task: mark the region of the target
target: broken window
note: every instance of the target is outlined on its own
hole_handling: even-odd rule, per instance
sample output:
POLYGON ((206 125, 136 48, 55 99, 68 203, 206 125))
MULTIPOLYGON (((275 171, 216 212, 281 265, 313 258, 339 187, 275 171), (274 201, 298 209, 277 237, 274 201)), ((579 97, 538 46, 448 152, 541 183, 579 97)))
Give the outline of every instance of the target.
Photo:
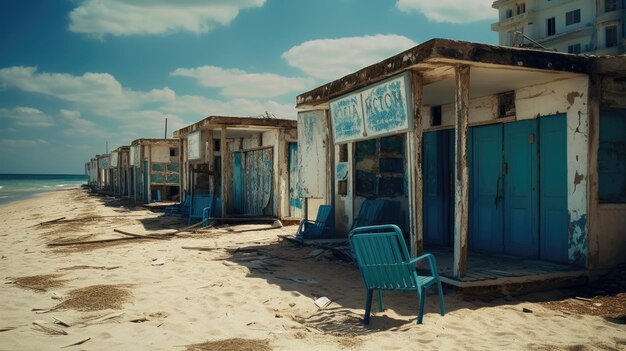
POLYGON ((507 19, 512 17, 513 15, 513 10, 511 9, 507 9, 506 12, 506 17, 507 19))
POLYGON ((551 17, 546 20, 547 32, 547 36, 552 36, 556 34, 555 19, 555 17, 551 17))
POLYGON ((510 91, 497 95, 498 105, 498 118, 508 117, 516 115, 515 106, 515 95, 514 91, 510 91))
POLYGON ((617 10, 617 0, 605 0, 605 12, 609 12, 617 10))
POLYGON ((170 148, 169 151, 170 157, 176 157, 177 155, 177 148, 170 148))
POLYGON ((431 126, 440 126, 442 123, 442 108, 440 104, 439 106, 435 106, 431 107, 431 126))
POLYGON ((613 25, 614 26, 610 26, 606 27, 605 31, 606 41, 606 48, 609 48, 617 46, 617 26, 613 25))
POLYGON ((401 196, 405 194, 405 135, 396 135, 381 138, 357 142, 355 144, 355 195, 371 198, 401 196))
POLYGON ((525 13, 526 11, 525 3, 522 3, 517 5, 517 15, 519 15, 525 13))
POLYGON ((579 23, 581 19, 580 18, 580 9, 579 9, 567 12, 566 13, 566 25, 571 25, 577 23, 579 23))
POLYGON ((576 43, 578 44, 568 45, 568 53, 573 54, 579 54, 581 51, 581 45, 580 43, 576 43))

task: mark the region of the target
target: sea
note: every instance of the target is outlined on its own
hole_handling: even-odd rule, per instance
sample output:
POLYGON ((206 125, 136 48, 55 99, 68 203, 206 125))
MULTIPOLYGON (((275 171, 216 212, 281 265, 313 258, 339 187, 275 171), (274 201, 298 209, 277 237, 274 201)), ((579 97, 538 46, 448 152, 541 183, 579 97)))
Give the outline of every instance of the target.
POLYGON ((40 193, 64 189, 77 188, 87 183, 87 177, 84 175, 69 175, 47 174, 0 174, 0 204, 3 204, 24 199, 40 193))

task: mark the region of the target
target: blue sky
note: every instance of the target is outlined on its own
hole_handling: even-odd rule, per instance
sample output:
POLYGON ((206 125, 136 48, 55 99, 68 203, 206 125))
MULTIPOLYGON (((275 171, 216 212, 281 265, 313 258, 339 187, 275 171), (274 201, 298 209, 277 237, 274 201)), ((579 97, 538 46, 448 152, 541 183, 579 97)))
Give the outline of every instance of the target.
POLYGON ((498 17, 489 0, 119 0, 0 0, 0 173, 83 173, 83 164, 96 154, 105 153, 107 141, 110 150, 139 138, 163 137, 164 119, 168 118, 168 133, 212 115, 258 116, 267 112, 281 118, 296 119, 294 96, 433 38, 445 38, 496 44, 497 36, 489 27, 498 17))

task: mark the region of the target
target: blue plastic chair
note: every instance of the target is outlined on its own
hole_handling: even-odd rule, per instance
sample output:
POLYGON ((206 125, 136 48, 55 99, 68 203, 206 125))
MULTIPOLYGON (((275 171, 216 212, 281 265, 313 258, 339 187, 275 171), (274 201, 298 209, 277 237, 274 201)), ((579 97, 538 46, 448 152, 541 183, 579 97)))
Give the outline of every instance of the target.
POLYGON ((178 205, 168 206, 165 209, 165 216, 176 217, 187 217, 189 214, 189 210, 191 201, 191 197, 187 196, 184 201, 184 202, 178 205))
POLYGON ((320 205, 317 214, 315 221, 307 220, 302 219, 295 236, 300 239, 320 239, 328 236, 333 231, 332 218, 333 214, 334 214, 332 206, 328 205, 320 205))
POLYGON ((354 220, 351 229, 368 226, 388 224, 400 224, 400 214, 401 212, 400 203, 396 201, 373 199, 368 199, 363 202, 357 216, 354 220))
POLYGON ((406 246, 401 230, 395 225, 381 225, 357 228, 351 231, 349 235, 349 241, 356 261, 360 269, 367 293, 364 320, 365 324, 369 324, 373 291, 378 289, 379 305, 380 311, 383 312, 382 290, 416 292, 419 299, 419 306, 417 324, 422 324, 426 291, 429 287, 436 286, 438 291, 441 316, 445 314, 443 294, 441 282, 437 272, 435 257, 431 254, 425 254, 417 258, 411 259, 406 246), (426 276, 417 275, 416 263, 424 259, 428 260, 430 268, 430 275, 426 276))
POLYGON ((191 203, 189 217, 189 225, 197 221, 203 221, 205 208, 211 208, 213 200, 213 195, 205 194, 194 194, 191 203))

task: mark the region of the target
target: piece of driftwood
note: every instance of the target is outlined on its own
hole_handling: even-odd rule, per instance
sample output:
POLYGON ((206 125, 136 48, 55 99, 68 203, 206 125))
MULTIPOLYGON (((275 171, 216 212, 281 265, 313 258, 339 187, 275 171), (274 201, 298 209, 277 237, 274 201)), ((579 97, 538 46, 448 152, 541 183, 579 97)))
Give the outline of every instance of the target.
POLYGON ((80 325, 80 327, 85 327, 90 325, 99 323, 106 320, 116 318, 121 316, 125 314, 125 312, 118 312, 114 313, 108 314, 92 320, 87 321, 80 325))
POLYGON ((13 326, 11 327, 0 327, 0 332, 4 332, 16 329, 18 327, 13 326))
POLYGON ((119 238, 103 239, 99 240, 83 241, 66 242, 56 243, 50 243, 46 245, 49 247, 67 246, 76 245, 91 244, 100 243, 111 242, 129 240, 135 240, 139 238, 131 237, 122 237, 124 238, 119 238))
POLYGON ((210 251, 215 250, 223 250, 223 248, 216 247, 216 248, 201 247, 187 246, 183 246, 180 248, 184 249, 189 250, 210 251))
POLYGON ((46 332, 53 334, 62 335, 68 335, 68 333, 64 330, 43 320, 36 320, 32 322, 32 324, 40 328, 46 332))
POLYGON ((65 348, 82 344, 91 339, 90 337, 85 337, 87 338, 83 338, 78 341, 75 342, 61 347, 61 348, 65 348))
POLYGON ((39 225, 45 225, 50 224, 66 219, 66 217, 61 217, 59 218, 58 218, 51 220, 39 223, 39 225))
POLYGON ((146 238, 162 240, 169 240, 169 238, 163 236, 168 236, 173 234, 170 234, 170 233, 158 235, 152 234, 148 234, 144 235, 127 232, 119 229, 114 229, 114 233, 115 232, 125 235, 137 238, 146 238))
POLYGON ((50 316, 54 319, 54 323, 57 324, 67 327, 68 327, 72 326, 68 323, 57 317, 53 316, 50 316))

